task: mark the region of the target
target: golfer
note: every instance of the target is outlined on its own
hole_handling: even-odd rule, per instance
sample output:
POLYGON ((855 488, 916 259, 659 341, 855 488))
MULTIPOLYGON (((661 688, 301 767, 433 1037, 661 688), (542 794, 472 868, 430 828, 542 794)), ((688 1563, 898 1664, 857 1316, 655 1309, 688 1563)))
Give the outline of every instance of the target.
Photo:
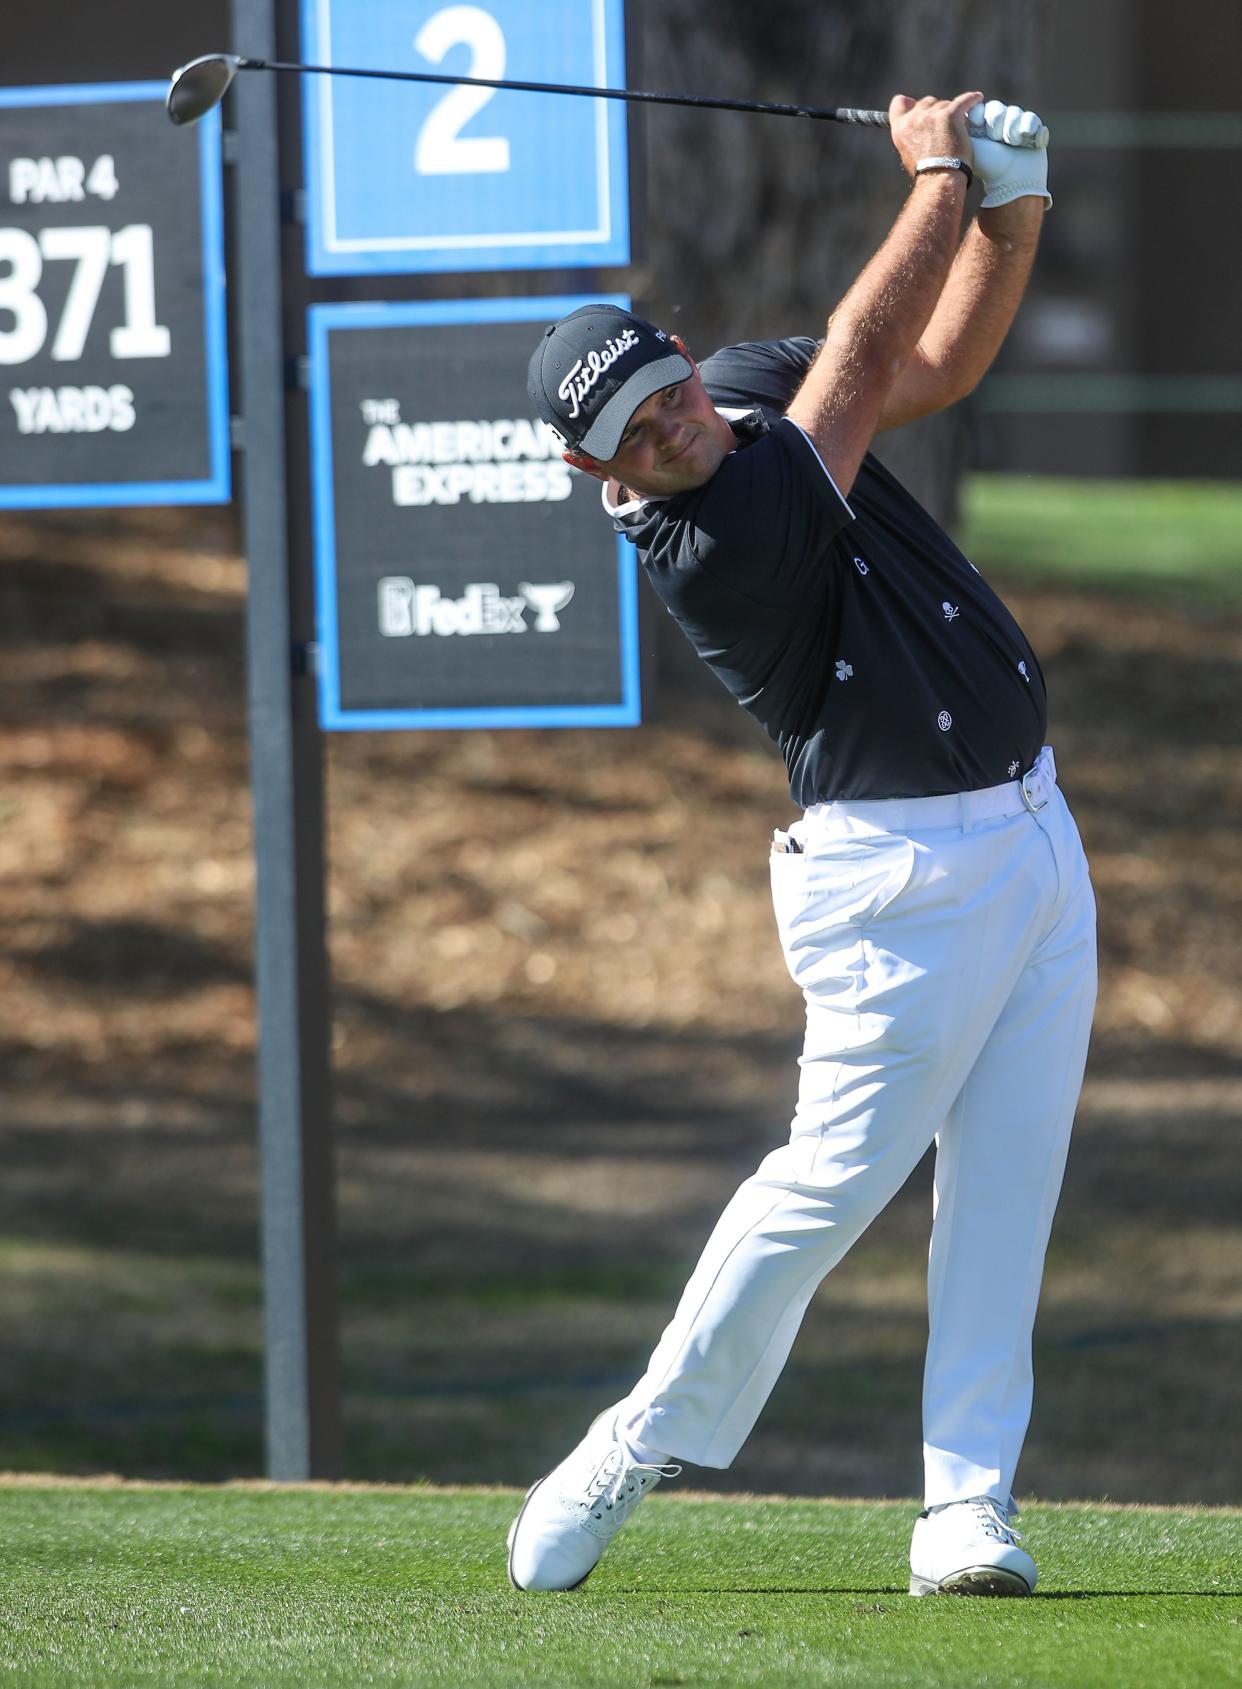
POLYGON ((944 408, 972 391, 999 349, 1025 289, 1047 205, 1047 134, 1036 114, 967 92, 952 100, 894 98, 890 132, 911 188, 887 238, 828 321, 825 337, 733 346, 696 367, 680 340, 613 306, 587 306, 548 329, 531 362, 530 394, 573 465, 603 482, 603 504, 697 652, 781 748, 801 818, 772 837, 771 884, 785 963, 807 1006, 798 1100, 788 1141, 771 1152, 728 1204, 642 1377, 553 1472, 532 1487, 509 1535, 509 1576, 521 1590, 565 1590, 581 1584, 635 1506, 682 1461, 727 1468, 744 1442, 780 1374, 814 1289, 899 1189, 932 1141, 937 1144, 923 1415, 925 1507, 912 1529, 911 1593, 1029 1594, 1037 1573, 1014 1528, 1013 1482, 1032 1403, 1031 1328, 1086 1055, 1095 990, 1094 907, 1085 859, 1045 741, 1047 700, 1037 656, 996 593, 869 450, 875 434, 944 408), (982 206, 961 236, 972 172, 982 179, 982 206))

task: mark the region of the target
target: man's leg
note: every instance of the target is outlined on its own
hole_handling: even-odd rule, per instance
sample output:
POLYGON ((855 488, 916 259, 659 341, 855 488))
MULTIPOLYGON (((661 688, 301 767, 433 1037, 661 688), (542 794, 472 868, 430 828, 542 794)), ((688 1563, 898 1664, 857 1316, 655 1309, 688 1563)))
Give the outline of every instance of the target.
POLYGON ((899 1087, 882 1084, 882 1048, 855 1048, 852 1061, 817 1059, 809 1029, 799 1110, 792 1141, 772 1153, 739 1189, 718 1221, 669 1325, 631 1396, 601 1417, 567 1459, 531 1489, 509 1535, 509 1576, 516 1587, 529 1590, 571 1589, 583 1582, 628 1516, 660 1479, 680 1471, 669 1459, 727 1466, 748 1434, 781 1371, 813 1290, 905 1179, 933 1137, 912 1072, 899 1087), (817 1091, 825 1084, 836 1093, 834 1125, 817 1131, 804 1130, 817 1091))
MULTIPOLYGON (((935 1132, 927 1101, 936 1089, 927 1061, 896 1045, 887 1015, 860 1013, 838 1016, 810 1004, 797 1117, 790 1142, 771 1153, 725 1208, 643 1377, 628 1398, 601 1417, 567 1459, 531 1489, 509 1535, 509 1574, 516 1587, 529 1590, 570 1589, 584 1581, 620 1527, 658 1480, 681 1469, 665 1463, 671 1458, 725 1467, 745 1440, 782 1368, 813 1290, 907 1177, 935 1132)), ((941 1109, 961 1079, 944 1083, 941 1109)))
POLYGON ((911 1546, 911 1593, 1026 1595, 1036 1588, 1037 1566, 1013 1528, 1011 1488, 1032 1405, 1031 1336, 1046 1246, 1059 1191, 1085 1056, 1095 981, 1089 955, 1045 955, 1025 972, 938 1138, 935 1218, 929 1266, 930 1329, 924 1392, 925 1513, 916 1521, 911 1546))
POLYGON ((1058 865, 1061 892, 1052 928, 1032 954, 938 1137, 933 1235, 929 1261, 929 1339, 923 1396, 927 1511, 916 1521, 911 1547, 911 1593, 1026 1595, 1035 1589, 1038 1568, 1013 1528, 1011 1488, 1032 1405, 1031 1337, 1044 1260, 1085 1063, 1095 992, 1094 902, 1076 831, 1058 795, 1040 816, 1058 865))
POLYGON ((1058 794, 1042 817, 1055 854, 1062 890, 1056 921, 1023 971, 938 1137, 935 1189, 935 1215, 929 1263, 929 1335, 924 1394, 926 1500, 928 1507, 985 1495, 1007 1504, 1032 1405, 1031 1338, 1047 1243, 1060 1188, 1085 1063, 1096 985, 1094 904, 1086 866, 1073 824, 1058 794))

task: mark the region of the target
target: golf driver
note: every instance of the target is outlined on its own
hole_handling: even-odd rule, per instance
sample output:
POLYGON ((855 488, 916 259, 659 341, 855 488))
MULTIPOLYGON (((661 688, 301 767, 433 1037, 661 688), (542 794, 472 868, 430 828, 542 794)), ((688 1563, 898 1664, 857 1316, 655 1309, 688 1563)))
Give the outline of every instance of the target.
POLYGON ((211 54, 197 57, 173 73, 165 103, 170 120, 180 126, 195 123, 220 102, 239 70, 249 70, 361 77, 410 82, 499 89, 600 98, 631 102, 686 106, 804 118, 888 128, 888 112, 844 107, 822 108, 619 89, 449 75, 442 74, 270 61, 231 54, 211 54))

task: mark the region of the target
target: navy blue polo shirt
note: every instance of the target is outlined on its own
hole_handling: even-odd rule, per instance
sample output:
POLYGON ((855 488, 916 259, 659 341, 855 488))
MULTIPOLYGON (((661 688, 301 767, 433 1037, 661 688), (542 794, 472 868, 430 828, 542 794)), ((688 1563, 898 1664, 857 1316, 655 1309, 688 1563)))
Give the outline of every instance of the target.
POLYGON ((987 788, 1016 778, 1035 762, 1047 728, 1043 675, 1026 638, 995 592, 895 477, 868 453, 847 498, 841 496, 808 436, 784 414, 819 349, 813 339, 801 338, 728 347, 701 365, 707 391, 720 409, 746 413, 731 422, 740 444, 704 486, 666 500, 636 501, 614 511, 614 525, 634 543, 652 584, 699 653, 742 706, 757 718, 783 752, 794 803, 934 795, 987 788))

